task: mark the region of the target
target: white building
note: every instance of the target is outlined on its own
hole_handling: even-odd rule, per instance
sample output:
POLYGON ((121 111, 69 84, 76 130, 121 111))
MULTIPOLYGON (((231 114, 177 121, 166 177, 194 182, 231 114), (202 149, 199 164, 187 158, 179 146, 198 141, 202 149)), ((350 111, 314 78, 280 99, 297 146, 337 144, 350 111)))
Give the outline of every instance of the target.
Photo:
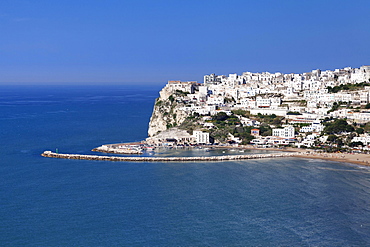
POLYGON ((195 81, 188 81, 184 82, 180 81, 168 81, 168 82, 164 88, 160 91, 160 96, 162 99, 166 99, 171 95, 178 90, 189 93, 194 93, 194 87, 196 83, 195 81))
POLYGON ((323 130, 325 126, 320 123, 320 121, 316 120, 313 122, 312 122, 310 126, 305 126, 300 129, 300 132, 305 132, 303 133, 312 132, 319 132, 323 131, 323 130))
POLYGON ((206 96, 208 93, 208 87, 206 86, 199 86, 198 88, 199 94, 206 96))
POLYGON ((245 126, 254 126, 256 127, 260 125, 261 123, 259 121, 250 119, 245 117, 239 117, 240 120, 244 127, 245 126))
POLYGON ((296 146, 301 147, 303 145, 307 147, 310 147, 314 145, 315 139, 316 139, 318 135, 314 134, 310 134, 312 135, 307 135, 301 142, 296 144, 296 146))
POLYGON ((278 116, 286 116, 287 110, 287 108, 284 108, 282 107, 278 109, 270 109, 260 108, 250 109, 250 114, 254 115, 258 115, 258 113, 262 114, 263 115, 270 115, 274 114, 278 116))
POLYGON ((294 127, 289 125, 290 126, 283 127, 285 128, 272 129, 272 136, 276 136, 284 138, 294 138, 295 136, 295 132, 294 127))
POLYGON ((251 108, 255 108, 256 106, 256 101, 250 98, 243 98, 239 100, 240 107, 251 108))
POLYGON ((256 107, 259 108, 270 108, 271 104, 271 102, 270 98, 263 98, 259 96, 256 99, 256 107))
POLYGON ((213 95, 209 95, 207 98, 207 104, 220 105, 224 104, 224 98, 223 96, 213 95))
POLYGON ((314 114, 304 113, 300 115, 287 115, 286 118, 287 118, 289 123, 313 123, 319 119, 321 117, 317 114, 314 114))
POLYGON ((208 144, 210 143, 209 138, 209 133, 200 131, 193 131, 193 135, 195 139, 197 144, 208 144))

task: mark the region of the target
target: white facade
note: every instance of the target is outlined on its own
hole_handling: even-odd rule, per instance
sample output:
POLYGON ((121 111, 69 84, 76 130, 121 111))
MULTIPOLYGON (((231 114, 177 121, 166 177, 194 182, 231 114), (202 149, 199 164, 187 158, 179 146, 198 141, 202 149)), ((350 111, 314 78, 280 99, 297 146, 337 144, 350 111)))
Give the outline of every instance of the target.
POLYGON ((193 135, 195 138, 197 144, 208 144, 210 143, 209 138, 209 133, 200 131, 193 131, 193 135))
POLYGON ((319 132, 323 131, 324 127, 325 126, 321 124, 320 121, 315 121, 309 126, 305 126, 300 129, 300 132, 305 132, 303 133, 312 132, 319 132))
POLYGON ((254 109, 250 109, 250 113, 253 115, 258 115, 258 113, 262 114, 263 115, 270 115, 274 114, 278 116, 286 116, 287 110, 288 109, 266 109, 260 108, 256 108, 254 109))
POLYGON ((198 87, 199 93, 199 94, 203 95, 207 95, 208 93, 208 87, 206 86, 200 86, 198 87))
POLYGON ((320 117, 316 114, 312 114, 304 113, 300 115, 288 115, 286 116, 290 124, 291 123, 312 123, 316 122, 319 118, 320 117))
POLYGON ((223 96, 213 95, 209 95, 207 98, 207 104, 221 105, 224 104, 224 98, 223 96))
POLYGON ((287 126, 281 129, 272 129, 272 135, 284 138, 294 138, 295 136, 295 131, 293 126, 287 126))
POLYGON ((271 104, 271 102, 270 98, 266 98, 266 99, 259 96, 256 99, 256 107, 259 108, 270 108, 271 104))

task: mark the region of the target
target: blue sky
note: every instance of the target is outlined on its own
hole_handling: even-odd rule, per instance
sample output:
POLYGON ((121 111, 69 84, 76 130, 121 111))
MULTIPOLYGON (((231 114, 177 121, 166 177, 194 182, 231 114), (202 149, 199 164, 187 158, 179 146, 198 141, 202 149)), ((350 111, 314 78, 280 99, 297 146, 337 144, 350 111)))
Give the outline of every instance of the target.
POLYGON ((48 0, 0 0, 0 84, 105 84, 164 83, 168 80, 193 80, 202 81, 203 75, 214 73, 218 74, 241 73, 245 71, 264 72, 302 73, 318 68, 323 70, 347 67, 357 67, 370 64, 370 1, 366 0, 253 0, 189 0, 185 1, 169 0, 91 0, 87 1, 73 0, 52 1, 48 0))

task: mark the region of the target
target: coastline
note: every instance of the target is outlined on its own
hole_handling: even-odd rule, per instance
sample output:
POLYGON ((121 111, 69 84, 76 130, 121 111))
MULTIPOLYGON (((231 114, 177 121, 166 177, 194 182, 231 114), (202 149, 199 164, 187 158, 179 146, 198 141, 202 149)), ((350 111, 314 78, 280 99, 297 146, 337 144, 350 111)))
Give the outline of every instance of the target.
MULTIPOLYGON (((292 157, 312 159, 318 159, 327 160, 345 163, 350 163, 363 166, 370 166, 370 154, 356 153, 334 153, 316 152, 309 150, 308 149, 304 150, 297 148, 288 148, 281 150, 283 149, 273 148, 265 148, 263 149, 274 151, 279 151, 290 152, 294 153, 290 156, 292 157)), ((248 149, 255 149, 253 148, 245 148, 248 149)))
POLYGON ((292 157, 304 158, 313 159, 318 159, 327 160, 345 163, 350 163, 363 166, 370 166, 370 156, 369 154, 339 153, 316 153, 311 152, 304 154, 300 153, 296 153, 291 156, 292 157))
MULTIPOLYGON (((88 155, 66 154, 58 154, 50 151, 46 151, 40 156, 52 158, 75 159, 99 160, 122 161, 141 161, 146 162, 169 161, 213 161, 242 160, 249 159, 272 158, 292 157, 299 158, 327 160, 364 166, 370 166, 370 154, 352 153, 321 153, 308 150, 304 151, 300 149, 294 148, 281 149, 273 148, 265 148, 266 150, 275 151, 281 151, 281 153, 250 155, 234 155, 199 157, 139 157, 141 156, 133 157, 106 156, 88 155)), ((239 149, 257 149, 255 148, 244 147, 239 149)))
MULTIPOLYGON (((284 153, 290 153, 289 157, 305 158, 312 159, 318 159, 327 160, 345 163, 350 163, 363 166, 370 166, 370 154, 354 153, 329 153, 315 152, 311 150, 307 149, 302 149, 289 147, 287 148, 263 148, 265 150, 274 151, 278 151, 284 153)), ((97 152, 109 153, 124 154, 124 153, 129 154, 139 154, 141 153, 134 152, 118 151, 117 149, 113 149, 109 151, 99 147, 91 150, 97 152)), ((216 148, 253 150, 258 150, 262 148, 256 148, 250 145, 236 146, 232 146, 224 145, 226 146, 213 147, 216 148)), ((127 146, 142 144, 142 142, 137 142, 133 143, 109 144, 103 146, 110 146, 129 145, 127 146)), ((227 160, 226 158, 221 160, 227 160)))
MULTIPOLYGON (((350 163, 363 166, 370 166, 370 154, 356 153, 334 153, 316 152, 306 149, 293 148, 289 147, 290 148, 279 149, 281 148, 264 148, 262 149, 272 151, 289 152, 293 153, 289 157, 303 158, 312 159, 318 159, 327 160, 345 163, 350 163)), ((243 147, 237 147, 241 149, 256 150, 261 149, 250 146, 245 146, 243 147)))

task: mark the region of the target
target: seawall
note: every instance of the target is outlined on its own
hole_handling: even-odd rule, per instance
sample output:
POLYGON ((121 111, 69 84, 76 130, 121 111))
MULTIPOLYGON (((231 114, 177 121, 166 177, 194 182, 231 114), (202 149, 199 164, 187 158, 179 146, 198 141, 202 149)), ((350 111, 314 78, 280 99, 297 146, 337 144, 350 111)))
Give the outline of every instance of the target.
POLYGON ((129 157, 109 156, 91 155, 71 154, 67 154, 55 153, 51 151, 46 151, 40 155, 44 157, 55 158, 69 159, 90 160, 110 161, 129 162, 175 162, 198 161, 219 161, 238 160, 255 159, 270 158, 289 157, 296 156, 298 153, 290 153, 286 152, 282 153, 266 154, 242 155, 228 155, 222 156, 188 157, 129 157))

